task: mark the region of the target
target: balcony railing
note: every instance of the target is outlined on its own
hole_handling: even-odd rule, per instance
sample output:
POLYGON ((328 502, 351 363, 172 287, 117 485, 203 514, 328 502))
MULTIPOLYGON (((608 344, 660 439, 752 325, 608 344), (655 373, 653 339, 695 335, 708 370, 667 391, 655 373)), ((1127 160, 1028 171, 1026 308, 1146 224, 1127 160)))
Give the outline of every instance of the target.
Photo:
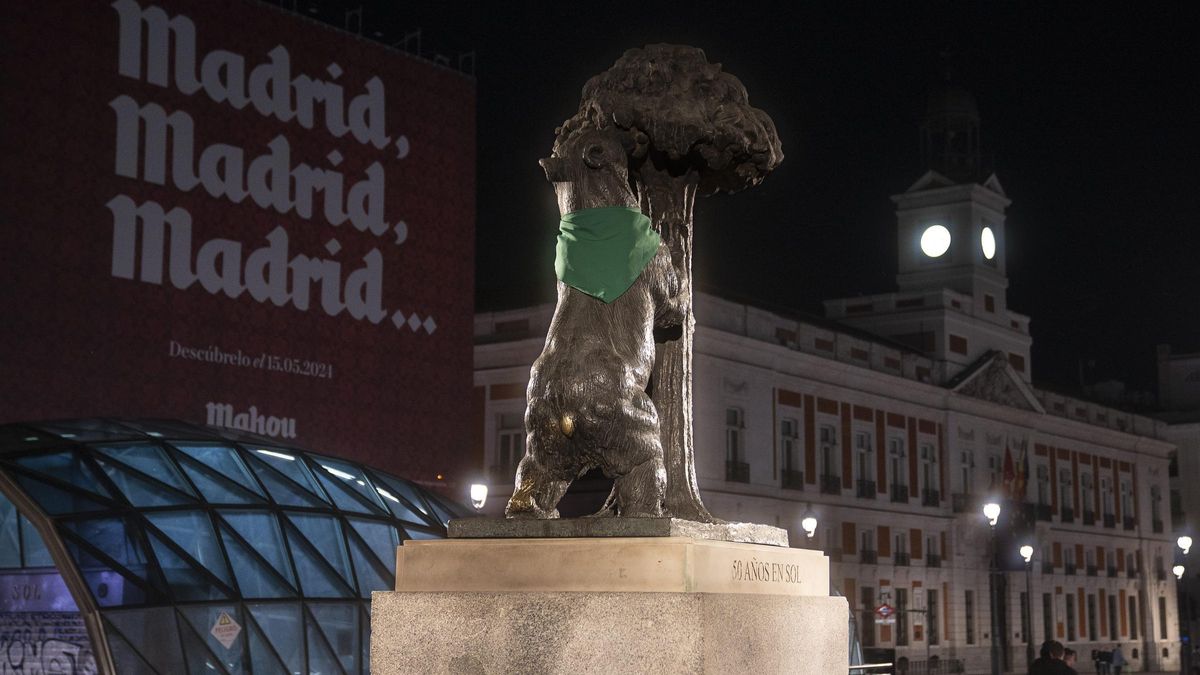
POLYGON ((925 506, 936 507, 940 505, 940 495, 939 491, 930 489, 922 489, 922 505, 925 506))
POLYGON ((1084 526, 1090 526, 1095 524, 1095 516, 1094 512, 1088 510, 1084 510, 1082 514, 1082 522, 1084 526))
POLYGON ((856 496, 865 499, 875 499, 877 490, 875 481, 860 479, 856 481, 856 496))
POLYGON ((785 489, 802 491, 804 487, 804 475, 802 471, 784 470, 782 473, 782 487, 785 489))
POLYGON ((820 477, 820 492, 823 494, 840 494, 842 489, 842 483, 840 475, 822 474, 820 477))
POLYGON ((1043 560, 1041 569, 1043 574, 1054 574, 1054 565, 1052 562, 1044 561, 1043 560))
POLYGON ((1072 508, 1064 506, 1060 510, 1060 521, 1063 523, 1074 523, 1074 512, 1072 508))
POLYGON ((1040 521, 1044 521, 1048 522, 1052 520, 1051 507, 1049 504, 1044 504, 1040 503, 1036 505, 1036 519, 1040 521))
POLYGON ((897 552, 893 554, 893 561, 896 566, 910 566, 910 554, 906 552, 897 552))
POLYGON ((926 554, 925 558, 926 566, 929 567, 934 567, 936 568, 941 567, 941 556, 934 554, 926 554))
POLYGON ((1114 578, 1118 576, 1118 569, 1114 566, 1107 566, 1107 577, 1114 578))
POLYGON ((1074 575, 1076 571, 1076 567, 1074 563, 1064 563, 1064 574, 1070 575, 1074 575))
POLYGON ((1098 573, 1098 568, 1094 565, 1086 565, 1086 575, 1091 577, 1095 577, 1098 573))
POLYGON ((878 553, 874 550, 862 550, 859 552, 860 558, 860 562, 864 564, 876 564, 878 559, 878 553))
POLYGON ((1162 520, 1157 519, 1152 521, 1152 525, 1153 533, 1158 534, 1164 532, 1164 524, 1162 520))
POLYGON ((750 466, 748 462, 730 461, 726 460, 726 481, 732 482, 749 483, 750 466))
POLYGON ((895 484, 891 484, 890 489, 891 501, 898 503, 907 503, 909 500, 909 493, 907 485, 895 484))
POLYGON ((1115 528, 1116 523, 1115 514, 1109 513, 1104 513, 1103 516, 1103 526, 1107 528, 1115 528))
POLYGON ((1135 518, 1127 516, 1123 518, 1123 527, 1126 531, 1135 529, 1135 518))
POLYGON ((959 492, 951 495, 952 507, 953 513, 963 513, 971 510, 972 495, 959 492))

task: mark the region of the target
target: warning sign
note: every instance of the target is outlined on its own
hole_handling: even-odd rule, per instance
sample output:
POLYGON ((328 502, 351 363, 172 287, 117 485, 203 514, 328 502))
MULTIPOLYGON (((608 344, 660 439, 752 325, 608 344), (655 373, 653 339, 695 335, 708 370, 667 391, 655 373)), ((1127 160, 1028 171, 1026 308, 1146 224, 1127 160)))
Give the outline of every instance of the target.
POLYGON ((210 632, 216 640, 222 644, 226 649, 230 649, 241 632, 241 627, 228 613, 223 611, 219 616, 215 624, 210 632))

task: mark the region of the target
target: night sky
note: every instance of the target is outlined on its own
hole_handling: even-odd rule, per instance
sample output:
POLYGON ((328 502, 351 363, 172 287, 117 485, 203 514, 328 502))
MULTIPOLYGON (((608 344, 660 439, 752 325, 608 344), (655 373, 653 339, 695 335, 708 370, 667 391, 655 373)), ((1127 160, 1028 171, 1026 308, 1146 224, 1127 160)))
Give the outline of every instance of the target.
MULTIPOLYGON (((1154 387, 1154 345, 1167 341, 1176 352, 1200 350, 1200 170, 1200 49, 1185 5, 1137 3, 1115 13, 1105 5, 986 3, 833 3, 748 10, 745 3, 562 3, 549 7, 487 2, 488 8, 367 1, 363 34, 392 43, 406 30, 421 29, 423 54, 475 52, 478 93, 477 309, 485 312, 553 300, 553 247, 557 218, 553 195, 535 160, 548 154, 555 126, 575 112, 584 81, 609 67, 626 48, 659 41, 696 45, 746 84, 751 104, 771 114, 783 143, 785 162, 760 187, 697 201, 695 278, 700 289, 770 308, 820 313, 822 299, 895 290, 895 221, 889 196, 904 190, 922 174, 917 127, 929 89, 941 76, 944 51, 955 81, 973 91, 981 110, 983 150, 1013 202, 1007 214, 1009 306, 1032 317, 1034 380, 1056 389, 1071 390, 1086 382, 1115 378, 1146 391, 1154 387)), ((318 17, 340 25, 343 9, 361 2, 301 2, 298 10, 316 5, 318 17)))

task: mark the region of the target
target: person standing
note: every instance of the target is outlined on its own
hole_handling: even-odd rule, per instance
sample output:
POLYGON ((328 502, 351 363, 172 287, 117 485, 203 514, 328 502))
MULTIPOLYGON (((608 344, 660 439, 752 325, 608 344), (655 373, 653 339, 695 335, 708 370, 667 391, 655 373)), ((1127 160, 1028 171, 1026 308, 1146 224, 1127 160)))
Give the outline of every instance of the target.
POLYGON ((1120 675, 1124 666, 1128 664, 1124 657, 1120 645, 1116 645, 1114 649, 1111 653, 1111 672, 1115 675, 1120 675))
POLYGON ((1064 662, 1065 648, 1059 641, 1048 641, 1042 645, 1041 657, 1034 661, 1029 671, 1029 675, 1076 675, 1076 671, 1064 662))

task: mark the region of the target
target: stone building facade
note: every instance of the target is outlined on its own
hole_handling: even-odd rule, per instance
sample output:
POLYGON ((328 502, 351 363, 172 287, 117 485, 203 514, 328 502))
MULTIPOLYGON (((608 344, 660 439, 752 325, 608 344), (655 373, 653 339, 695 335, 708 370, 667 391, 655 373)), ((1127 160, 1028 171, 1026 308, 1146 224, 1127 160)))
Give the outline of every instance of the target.
MULTIPOLYGON (((1028 644, 1056 638, 1079 652, 1081 671, 1091 670, 1090 653, 1120 644, 1135 670, 1176 670, 1180 662, 1174 579, 1168 572, 1174 551, 1169 508, 1169 443, 1164 422, 1040 388, 1032 384, 1030 318, 1007 308, 1005 213, 1009 200, 995 174, 980 174, 977 144, 956 150, 955 139, 978 138, 978 115, 968 94, 956 90, 936 97, 921 135, 930 171, 897 197, 898 291, 826 302, 824 318, 780 313, 699 293, 695 298, 694 414, 697 474, 704 501, 717 517, 786 527, 794 546, 820 547, 831 559, 833 585, 850 600, 865 646, 891 649, 910 662, 957 660, 970 672, 986 672, 995 642, 1007 672, 1025 672, 1028 644), (987 499, 1001 503, 1003 513, 993 531, 980 510, 987 499), (894 624, 877 624, 873 610, 884 602, 897 610, 894 624), (819 521, 816 537, 807 539, 799 524, 811 512, 819 521), (1034 547, 1028 567, 1017 552, 1023 543, 1034 547)), ((554 307, 548 305, 476 316, 476 435, 492 477, 493 507, 501 509, 524 446, 524 394, 530 366, 541 350, 554 307)))

